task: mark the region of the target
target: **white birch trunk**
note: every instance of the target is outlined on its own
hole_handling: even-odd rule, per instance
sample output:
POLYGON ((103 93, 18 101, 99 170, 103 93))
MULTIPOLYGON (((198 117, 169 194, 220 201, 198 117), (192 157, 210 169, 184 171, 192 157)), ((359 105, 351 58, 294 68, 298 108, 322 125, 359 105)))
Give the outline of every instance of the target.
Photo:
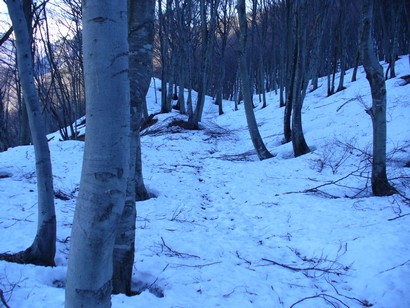
POLYGON ((110 307, 113 267, 113 251, 117 227, 124 208, 129 165, 130 150, 129 146, 130 118, 128 62, 127 0, 114 1, 106 0, 83 0, 83 42, 87 127, 87 131, 79 195, 72 230, 66 289, 66 307, 110 307))

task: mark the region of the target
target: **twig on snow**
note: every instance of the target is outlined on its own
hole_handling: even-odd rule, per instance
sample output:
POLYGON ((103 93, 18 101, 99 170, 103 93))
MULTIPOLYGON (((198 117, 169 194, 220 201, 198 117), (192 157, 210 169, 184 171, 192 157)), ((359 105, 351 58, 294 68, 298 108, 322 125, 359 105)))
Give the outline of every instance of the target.
POLYGON ((176 267, 188 267, 197 268, 201 269, 201 268, 209 266, 219 264, 223 262, 221 261, 217 261, 215 262, 204 264, 193 265, 183 264, 172 264, 176 267))
POLYGON ((333 288, 338 295, 348 299, 353 300, 358 302, 364 307, 370 307, 374 305, 370 303, 366 300, 361 300, 357 298, 344 295, 340 293, 339 292, 337 289, 331 282, 327 281, 333 288))
POLYGON ((322 298, 326 301, 331 303, 335 308, 336 306, 332 303, 330 302, 328 298, 335 300, 340 303, 344 306, 348 308, 349 308, 349 306, 339 299, 331 295, 323 293, 303 298, 299 300, 290 306, 290 308, 292 308, 296 306, 298 304, 306 300, 317 298, 322 298))
POLYGON ((381 274, 392 270, 405 265, 410 262, 410 260, 408 260, 403 263, 388 269, 384 270, 380 272, 379 273, 381 274))
MULTIPOLYGON (((318 271, 326 273, 334 274, 339 275, 343 274, 343 272, 336 269, 329 268, 311 267, 302 268, 298 267, 295 267, 281 263, 266 258, 262 258, 261 260, 269 262, 275 265, 277 265, 293 271, 318 271)), ((349 270, 348 269, 348 267, 344 267, 340 269, 342 269, 345 271, 349 270)))
POLYGON ((246 263, 250 265, 252 265, 252 262, 246 259, 241 256, 238 250, 236 250, 236 255, 238 258, 238 259, 242 260, 246 263))
POLYGON ((6 308, 10 308, 10 307, 7 303, 4 297, 4 294, 2 289, 0 289, 0 299, 2 303, 6 308))
POLYGON ((410 213, 405 214, 399 215, 393 218, 388 219, 388 221, 393 221, 400 218, 407 216, 409 216, 410 214, 410 213))
POLYGON ((171 254, 171 256, 175 255, 176 256, 184 258, 184 257, 189 258, 189 257, 194 258, 201 258, 198 256, 186 253, 181 253, 175 250, 174 250, 167 245, 164 240, 162 236, 161 238, 163 245, 163 247, 167 248, 168 250, 171 254))

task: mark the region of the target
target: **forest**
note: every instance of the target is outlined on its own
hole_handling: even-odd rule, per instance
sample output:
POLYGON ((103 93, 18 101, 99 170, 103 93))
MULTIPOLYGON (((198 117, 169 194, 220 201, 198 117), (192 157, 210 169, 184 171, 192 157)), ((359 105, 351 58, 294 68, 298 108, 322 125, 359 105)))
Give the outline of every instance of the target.
POLYGON ((400 307, 410 304, 406 288, 410 275, 408 242, 410 141, 408 133, 410 62, 410 8, 406 0, 391 1, 373 0, 342 1, 336 0, 230 0, 58 1, 6 0, 0 10, 0 197, 4 206, 0 214, 3 241, 0 245, 0 307, 56 306, 75 307, 145 306, 166 307, 266 307, 400 307))

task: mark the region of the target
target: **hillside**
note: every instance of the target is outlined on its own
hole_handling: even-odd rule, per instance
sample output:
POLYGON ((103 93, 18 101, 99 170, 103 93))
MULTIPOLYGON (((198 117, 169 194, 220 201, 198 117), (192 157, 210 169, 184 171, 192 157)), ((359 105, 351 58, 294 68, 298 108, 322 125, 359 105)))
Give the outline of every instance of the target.
MULTIPOLYGON (((303 112, 304 133, 313 152, 298 158, 293 157, 291 144, 282 144, 282 125, 283 109, 279 108, 278 95, 268 93, 268 107, 261 109, 255 95, 255 110, 261 133, 268 148, 276 157, 259 162, 250 140, 242 104, 235 112, 233 102, 224 101, 224 115, 220 116, 211 98, 207 98, 201 131, 187 131, 177 125, 175 120, 186 119, 176 112, 157 115, 158 123, 143 131, 142 142, 144 180, 153 198, 137 204, 138 211, 134 282, 141 295, 129 298, 121 295, 113 296, 113 307, 371 307, 410 307, 408 287, 410 280, 410 203, 398 195, 387 197, 372 197, 369 185, 372 133, 371 120, 365 110, 371 103, 369 86, 362 68, 355 83, 346 82, 346 90, 326 97, 326 79, 317 90, 306 95, 303 112)), ((56 267, 50 268, 12 264, 0 261, 0 286, 10 307, 64 307, 64 288, 71 228, 81 172, 83 143, 79 141, 59 142, 55 137, 50 144, 52 157, 55 189, 60 198, 56 200, 58 238, 56 267)), ((11 176, 0 179, 0 252, 23 250, 31 244, 36 228, 36 185, 33 147, 14 147, 0 154, 0 172, 11 176)), ((410 84, 402 86, 401 76, 410 74, 408 55, 397 61, 397 78, 386 81, 388 100, 388 176, 395 187, 404 195, 410 195, 410 169, 404 166, 410 161, 410 84)), ((146 99, 151 113, 160 111, 153 84, 146 99)), ((352 79, 349 70, 344 80, 352 79)))

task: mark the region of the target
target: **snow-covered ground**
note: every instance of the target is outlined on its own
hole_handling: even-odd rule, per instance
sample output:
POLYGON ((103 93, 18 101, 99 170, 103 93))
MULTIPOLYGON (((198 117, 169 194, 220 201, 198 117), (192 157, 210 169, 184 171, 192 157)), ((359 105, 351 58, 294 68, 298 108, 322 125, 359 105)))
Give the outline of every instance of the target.
MULTIPOLYGON (((291 144, 281 144, 283 109, 279 108, 278 95, 268 93, 268 107, 262 110, 256 95, 256 114, 265 143, 275 158, 258 162, 248 133, 242 104, 236 113, 232 102, 224 101, 224 115, 217 116, 217 108, 208 97, 201 131, 188 131, 171 124, 174 120, 184 118, 175 111, 157 116, 158 122, 144 131, 142 139, 144 178, 148 189, 155 197, 137 204, 138 211, 134 284, 142 293, 136 297, 112 296, 113 307, 370 307, 410 307, 410 203, 398 195, 390 197, 372 197, 369 183, 372 136, 371 119, 364 109, 371 104, 369 85, 361 68, 357 83, 346 82, 346 90, 326 98, 326 80, 322 81, 321 87, 306 96, 303 113, 304 132, 312 153, 297 158, 293 157, 291 144)), ((71 226, 79 184, 84 143, 77 141, 58 142, 55 137, 51 144, 55 191, 68 196, 69 200, 56 199, 58 226, 56 267, 49 268, 0 262, 0 287, 10 307, 62 307, 64 303, 64 288, 71 226)), ((37 197, 33 147, 15 147, 0 155, 0 172, 9 173, 11 177, 0 179, 0 252, 15 252, 25 249, 31 244, 36 230, 37 197)), ((404 166, 410 161, 410 85, 402 86, 402 79, 387 80, 388 108, 388 176, 395 187, 404 195, 410 195, 410 169, 404 166)), ((396 63, 398 76, 410 74, 408 55, 396 63)), ((149 112, 159 112, 161 103, 155 102, 154 85, 148 94, 149 112)), ((352 71, 348 71, 345 80, 350 81, 352 71)))

